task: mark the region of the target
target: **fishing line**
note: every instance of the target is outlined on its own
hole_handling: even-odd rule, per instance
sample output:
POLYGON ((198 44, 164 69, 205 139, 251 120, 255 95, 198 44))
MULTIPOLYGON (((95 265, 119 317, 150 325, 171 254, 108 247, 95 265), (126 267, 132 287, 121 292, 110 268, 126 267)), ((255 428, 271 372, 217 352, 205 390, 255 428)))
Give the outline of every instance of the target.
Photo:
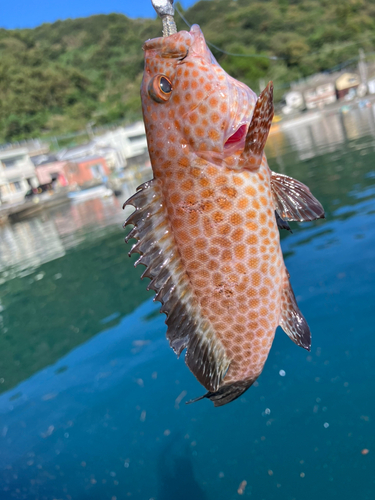
MULTIPOLYGON (((258 58, 266 58, 270 60, 285 60, 285 57, 271 56, 256 54, 241 54, 228 52, 222 49, 211 42, 206 40, 206 43, 214 48, 218 51, 224 54, 231 56, 239 57, 258 58)), ((355 45, 363 44, 363 40, 361 41, 347 42, 343 44, 336 46, 330 48, 330 50, 339 50, 350 46, 355 45)), ((181 18, 190 29, 191 25, 184 16, 180 10, 177 4, 173 6, 181 18)), ((308 52, 305 56, 317 55, 323 52, 321 49, 320 51, 308 52)), ((364 40, 371 40, 372 42, 372 37, 368 37, 364 40)))
MULTIPOLYGON (((271 56, 256 54, 241 54, 228 52, 220 48, 206 39, 206 43, 220 52, 227 55, 232 56, 238 57, 257 58, 266 58, 270 60, 281 60, 286 59, 282 57, 272 56, 271 56)), ((174 8, 177 12, 181 18, 190 29, 192 25, 188 22, 180 10, 178 6, 179 5, 174 5, 174 8)))

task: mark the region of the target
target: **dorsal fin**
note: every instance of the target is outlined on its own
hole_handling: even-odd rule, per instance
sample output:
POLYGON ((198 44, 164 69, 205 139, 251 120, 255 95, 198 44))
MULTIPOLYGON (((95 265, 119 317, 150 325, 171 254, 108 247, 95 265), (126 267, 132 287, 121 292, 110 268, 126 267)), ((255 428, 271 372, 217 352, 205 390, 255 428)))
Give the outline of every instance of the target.
POLYGON ((273 85, 270 81, 267 86, 258 97, 250 125, 247 132, 244 150, 239 160, 239 165, 250 170, 257 170, 261 165, 264 149, 271 125, 274 113, 273 100, 273 85))
POLYGON ((272 172, 271 181, 271 185, 276 211, 284 221, 312 221, 320 218, 324 218, 324 210, 321 204, 312 194, 309 188, 299 181, 285 175, 272 172))
POLYGON ((311 335, 309 327, 297 304, 294 293, 289 280, 289 274, 287 270, 285 270, 284 285, 282 292, 281 313, 280 326, 293 342, 299 346, 309 351, 311 348, 311 335))
POLYGON ((141 257, 136 261, 135 266, 142 264, 147 267, 141 278, 146 277, 151 279, 147 289, 154 289, 157 295, 153 298, 162 304, 160 311, 167 315, 166 323, 168 326, 167 335, 170 345, 178 356, 186 348, 185 362, 201 384, 209 391, 216 391, 220 385, 229 367, 229 361, 225 354, 224 348, 214 332, 210 323, 201 317, 199 306, 190 285, 189 279, 184 269, 168 218, 159 181, 154 179, 138 187, 137 192, 122 206, 133 205, 136 210, 129 216, 124 225, 133 224, 134 228, 130 232, 125 239, 127 243, 132 237, 138 240, 128 254, 139 253, 141 257))

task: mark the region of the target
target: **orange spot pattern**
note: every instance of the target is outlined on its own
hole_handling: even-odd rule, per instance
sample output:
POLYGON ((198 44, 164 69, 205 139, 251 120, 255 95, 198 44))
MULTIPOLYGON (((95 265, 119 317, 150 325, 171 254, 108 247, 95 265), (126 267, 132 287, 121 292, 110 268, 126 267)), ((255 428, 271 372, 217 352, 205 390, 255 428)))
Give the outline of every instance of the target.
POLYGON ((250 111, 256 102, 250 90, 238 82, 231 81, 219 66, 212 64, 211 55, 196 30, 193 34, 182 31, 168 38, 151 40, 145 44, 146 68, 142 90, 142 102, 150 154, 155 178, 162 180, 164 198, 172 231, 184 266, 190 278, 192 288, 200 306, 200 314, 210 322, 231 363, 225 378, 224 383, 256 378, 261 372, 268 355, 280 317, 281 292, 285 271, 274 213, 270 182, 270 172, 264 156, 258 171, 234 170, 215 164, 215 159, 198 153, 222 151, 228 127, 240 112, 235 106, 236 101, 244 103, 250 111), (173 89, 170 99, 162 104, 154 102, 147 93, 148 81, 158 72, 169 76, 173 89), (186 52, 196 42, 195 50, 183 58, 180 53, 186 52), (167 113, 174 110, 173 123, 167 113))

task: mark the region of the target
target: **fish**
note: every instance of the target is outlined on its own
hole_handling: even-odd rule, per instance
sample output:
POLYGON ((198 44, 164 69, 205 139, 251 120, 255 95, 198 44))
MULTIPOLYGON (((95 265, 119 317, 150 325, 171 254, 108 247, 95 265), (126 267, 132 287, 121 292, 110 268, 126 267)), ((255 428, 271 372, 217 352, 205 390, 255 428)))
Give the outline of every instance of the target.
POLYGON ((199 25, 193 25, 189 31, 181 31, 146 41, 144 45, 145 66, 141 90, 142 108, 153 175, 153 179, 143 184, 124 205, 135 208, 123 226, 133 225, 125 240, 137 239, 128 254, 140 254, 134 266, 146 265, 142 276, 151 279, 147 288, 156 291, 154 299, 162 303, 160 311, 166 314, 167 340, 178 357, 185 351, 185 363, 207 392, 191 402, 207 398, 218 408, 237 399, 256 381, 263 369, 274 339, 276 329, 279 325, 295 344, 309 351, 311 344, 310 329, 296 302, 282 254, 278 227, 291 230, 287 221, 310 221, 324 217, 324 209, 306 185, 288 176, 270 171, 264 150, 274 114, 272 81, 258 96, 247 86, 228 75, 212 56, 199 25))

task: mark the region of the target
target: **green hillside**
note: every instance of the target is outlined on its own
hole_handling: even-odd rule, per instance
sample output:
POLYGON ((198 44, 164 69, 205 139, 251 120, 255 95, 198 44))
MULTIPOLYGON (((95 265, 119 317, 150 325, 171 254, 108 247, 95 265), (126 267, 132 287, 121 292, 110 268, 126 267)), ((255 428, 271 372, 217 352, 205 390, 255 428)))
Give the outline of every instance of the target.
MULTIPOLYGON (((112 14, 45 24, 34 29, 12 30, 0 29, 0 142, 47 135, 51 136, 81 129, 90 121, 96 126, 124 119, 130 121, 140 117, 139 89, 143 67, 142 44, 146 39, 161 35, 161 22, 157 19, 130 19, 122 15, 112 14)), ((287 83, 300 77, 331 68, 357 55, 360 46, 367 52, 375 51, 375 0, 264 0, 260 1, 240 0, 212 0, 199 2, 184 13, 189 22, 201 24, 207 40, 228 52, 239 54, 258 54, 278 57, 278 60, 231 56, 212 49, 220 64, 232 75, 248 84, 258 93, 259 78, 272 79, 278 89, 275 98, 280 98, 287 83)), ((177 29, 186 29, 185 25, 176 12, 177 29)))

